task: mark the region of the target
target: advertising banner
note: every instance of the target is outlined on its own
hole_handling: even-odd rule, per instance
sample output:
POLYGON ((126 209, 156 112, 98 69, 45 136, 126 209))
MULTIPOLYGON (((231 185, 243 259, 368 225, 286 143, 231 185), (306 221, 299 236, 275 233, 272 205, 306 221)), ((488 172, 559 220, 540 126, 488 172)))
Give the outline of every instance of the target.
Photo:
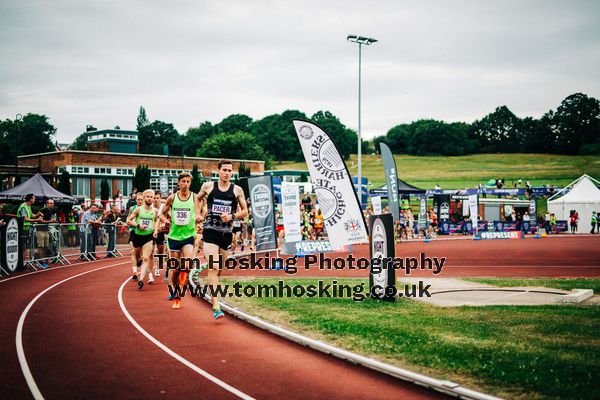
POLYGON ((388 287, 395 287, 395 268, 381 268, 387 265, 388 260, 395 258, 395 249, 393 225, 393 218, 391 214, 382 214, 369 216, 370 246, 371 269, 370 272, 370 285, 371 293, 376 294, 381 294, 377 298, 389 301, 395 301, 395 297, 389 295, 388 287), (378 286, 378 290, 373 290, 374 286, 378 286))
POLYGON ((295 185, 286 182, 282 182, 281 187, 282 206, 283 222, 285 234, 285 243, 297 242, 302 239, 301 229, 300 200, 299 187, 295 185))
POLYGON ((275 225, 274 204, 271 176, 264 176, 248 177, 248 183, 249 197, 252 210, 254 228, 256 233, 256 245, 257 251, 273 249, 277 248, 277 237, 275 225))
POLYGON ((363 214, 347 168, 335 144, 328 135, 318 126, 310 122, 298 120, 293 120, 294 124, 311 177, 320 207, 324 215, 325 225, 332 246, 337 249, 345 245, 367 242, 367 230, 363 214))
POLYGON ((387 185, 387 191, 388 195, 389 207, 392 213, 394 221, 399 221, 399 201, 398 194, 397 171, 395 160, 391 151, 385 143, 381 142, 380 145, 381 154, 384 167, 387 185))
POLYGON ((382 213, 382 208, 381 197, 379 196, 375 196, 371 198, 372 202, 373 209, 373 213, 377 215, 382 213))

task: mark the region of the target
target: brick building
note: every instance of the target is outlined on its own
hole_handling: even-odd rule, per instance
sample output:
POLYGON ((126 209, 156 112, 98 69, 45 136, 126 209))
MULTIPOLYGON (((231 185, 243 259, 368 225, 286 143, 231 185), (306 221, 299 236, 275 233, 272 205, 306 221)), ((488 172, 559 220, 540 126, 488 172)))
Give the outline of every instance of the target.
MULTIPOLYGON (((37 170, 53 184, 64 169, 72 176, 71 191, 73 195, 99 200, 101 180, 106 179, 112 195, 120 191, 126 196, 132 191, 134 172, 138 165, 147 165, 151 172, 151 189, 159 190, 161 177, 165 177, 168 181, 169 190, 173 190, 177 182, 177 176, 183 171, 191 172, 195 164, 201 175, 208 179, 217 177, 217 164, 219 159, 180 156, 138 154, 139 146, 136 131, 106 130, 88 132, 88 151, 67 150, 19 156, 19 169, 37 170)), ((242 161, 253 174, 264 174, 264 161, 250 160, 233 160, 234 177, 242 161)))

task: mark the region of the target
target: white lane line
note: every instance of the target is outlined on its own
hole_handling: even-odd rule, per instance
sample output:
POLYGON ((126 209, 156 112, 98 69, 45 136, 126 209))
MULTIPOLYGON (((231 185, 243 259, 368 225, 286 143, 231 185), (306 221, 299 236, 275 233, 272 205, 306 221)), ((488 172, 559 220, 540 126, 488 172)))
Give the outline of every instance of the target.
POLYGON ((47 272, 70 267, 98 262, 102 261, 106 261, 106 259, 97 259, 97 260, 81 262, 79 263, 65 265, 63 266, 53 267, 46 269, 39 270, 21 274, 16 276, 0 280, 0 284, 11 280, 16 279, 35 274, 43 272, 47 272))
POLYGON ((158 340, 141 327, 131 315, 124 304, 122 295, 123 289, 128 282, 130 282, 130 278, 125 280, 119 289, 118 294, 118 301, 123 313, 136 329, 141 333, 149 340, 166 353, 195 372, 226 390, 242 399, 249 400, 255 400, 252 397, 231 386, 197 366, 173 351, 158 340))
POLYGON ((31 373, 24 351, 22 337, 24 322, 28 313, 37 300, 43 296, 47 292, 63 283, 86 274, 128 263, 129 261, 119 263, 90 270, 73 276, 56 283, 39 293, 27 306, 22 313, 18 322, 15 339, 16 343, 16 347, 19 363, 28 386, 32 394, 35 399, 44 399, 31 373))

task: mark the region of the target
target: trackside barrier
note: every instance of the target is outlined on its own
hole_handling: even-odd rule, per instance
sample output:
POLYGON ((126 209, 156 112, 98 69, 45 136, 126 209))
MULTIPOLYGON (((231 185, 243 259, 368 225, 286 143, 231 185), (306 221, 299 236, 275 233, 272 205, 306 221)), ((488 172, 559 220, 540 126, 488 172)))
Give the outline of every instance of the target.
MULTIPOLYGON (((222 301, 220 303, 222 310, 238 318, 268 332, 272 333, 281 337, 312 349, 367 368, 377 371, 381 373, 459 398, 473 400, 501 400, 500 398, 489 395, 466 388, 457 383, 449 381, 436 379, 401 368, 397 367, 354 353, 339 348, 280 327, 248 314, 222 301)), ((207 293, 204 300, 210 303, 212 298, 207 293)), ((231 257, 237 258, 250 254, 246 253, 244 254, 237 254, 231 257)))
POLYGON ((30 269, 35 270, 51 264, 68 265, 75 261, 90 261, 105 257, 122 257, 129 247, 128 243, 129 231, 119 225, 111 224, 102 224, 94 226, 90 224, 68 223, 61 224, 57 223, 43 224, 32 223, 28 230, 24 231, 23 236, 25 241, 24 252, 24 266, 30 269))

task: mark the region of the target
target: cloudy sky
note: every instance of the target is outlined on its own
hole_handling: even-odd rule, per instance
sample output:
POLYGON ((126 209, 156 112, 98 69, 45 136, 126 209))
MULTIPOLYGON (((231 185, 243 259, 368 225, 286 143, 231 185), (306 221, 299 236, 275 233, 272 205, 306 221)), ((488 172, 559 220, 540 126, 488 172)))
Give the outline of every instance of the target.
POLYGON ((358 47, 346 41, 346 36, 353 33, 377 38, 380 42, 363 48, 363 136, 368 138, 384 133, 396 124, 426 118, 471 122, 494 110, 495 106, 506 105, 518 115, 539 117, 549 109, 555 109, 566 96, 579 91, 600 99, 600 2, 596 1, 343 1, 162 1, 0 0, 0 119, 14 119, 17 113, 39 113, 48 115, 58 130, 57 140, 70 143, 89 123, 99 128, 134 129, 138 109, 143 104, 150 118, 173 123, 181 133, 205 120, 215 123, 232 113, 244 113, 255 119, 296 108, 310 115, 319 110, 330 110, 352 129, 358 127, 358 47))

